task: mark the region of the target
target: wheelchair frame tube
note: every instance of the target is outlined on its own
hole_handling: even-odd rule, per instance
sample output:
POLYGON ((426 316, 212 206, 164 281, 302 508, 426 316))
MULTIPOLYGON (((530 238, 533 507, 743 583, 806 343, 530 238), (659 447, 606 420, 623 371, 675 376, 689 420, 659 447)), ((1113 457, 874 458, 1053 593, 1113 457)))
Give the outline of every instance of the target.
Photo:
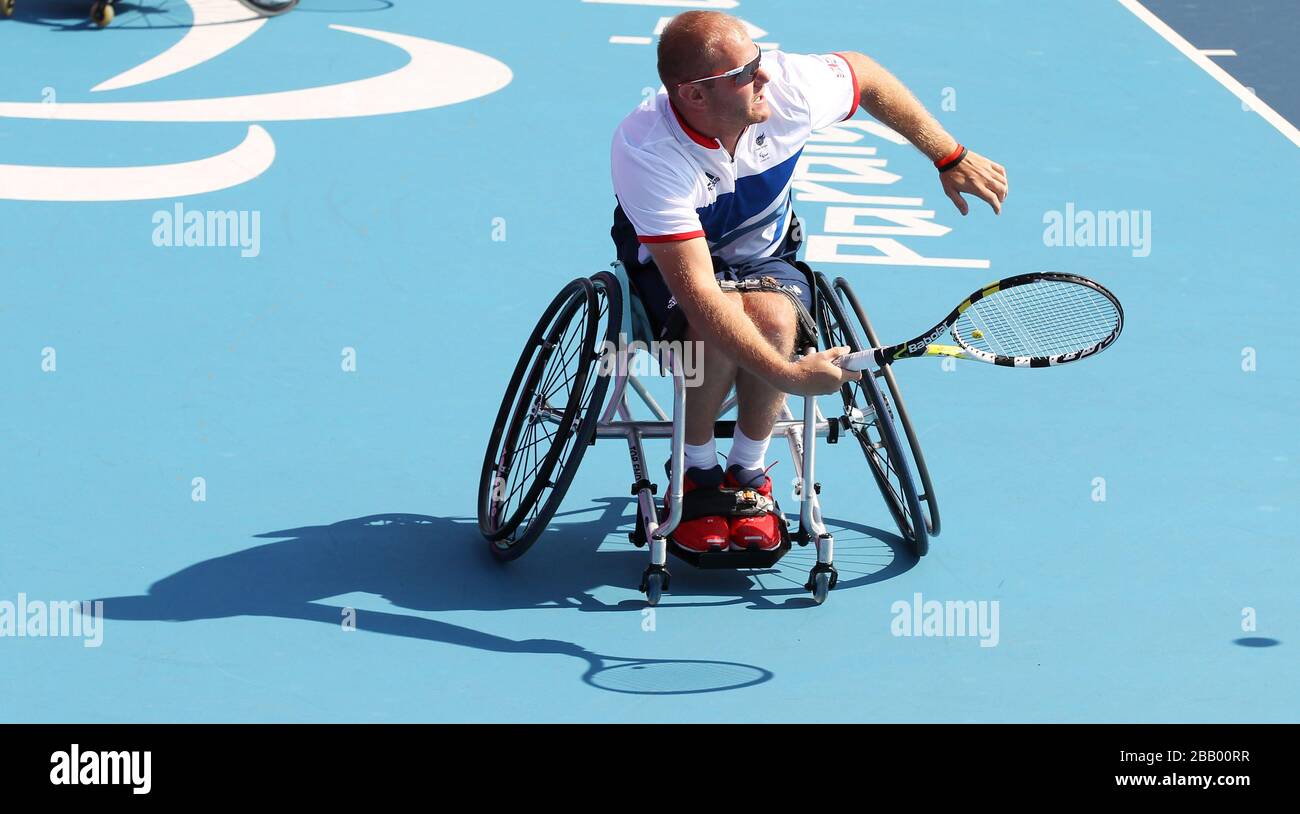
POLYGON ((803 530, 816 544, 819 563, 831 564, 833 560, 833 537, 824 526, 818 495, 815 488, 815 439, 828 428, 828 423, 821 414, 815 397, 807 396, 804 400, 804 414, 802 422, 795 422, 788 404, 783 406, 784 421, 778 422, 778 426, 785 426, 800 487, 800 524, 803 530))
MULTIPOLYGON (((826 530, 822 521, 815 476, 816 396, 804 396, 804 472, 801 507, 801 521, 809 533, 816 536, 816 543, 818 562, 828 564, 833 561, 833 537, 826 530)), ((816 350, 810 349, 809 354, 816 350)))
POLYGON ((637 377, 629 375, 629 379, 634 389, 647 407, 660 421, 671 421, 671 418, 666 414, 641 381, 637 377))
MULTIPOLYGON (((597 438, 624 437, 632 430, 636 430, 644 440, 672 439, 672 421, 632 420, 621 420, 597 426, 597 438)), ((800 419, 789 418, 780 420, 774 425, 773 436, 787 433, 792 429, 801 433, 804 422, 800 419)), ((817 420, 815 434, 819 437, 826 437, 829 432, 829 425, 823 420, 817 420)), ((795 451, 796 467, 802 464, 802 451, 795 451)))
POLYGON ((666 564, 666 539, 679 524, 682 512, 684 464, 685 384, 684 376, 674 355, 670 350, 667 357, 672 368, 674 395, 671 447, 670 482, 665 499, 669 511, 664 522, 650 539, 652 544, 652 564, 661 565, 666 564))
MULTIPOLYGON (((652 562, 661 565, 666 564, 666 542, 658 535, 660 528, 653 494, 649 488, 643 487, 636 492, 637 507, 647 539, 651 546, 652 562)), ((634 482, 649 481, 648 470, 645 459, 641 431, 634 426, 628 426, 625 435, 633 465, 634 482)), ((626 398, 623 398, 617 406, 618 413, 629 425, 633 424, 626 398)))
MULTIPOLYGON (((609 399, 609 403, 604 413, 598 421, 598 425, 608 424, 615 416, 620 414, 626 407, 625 390, 630 378, 636 386, 635 379, 626 372, 616 373, 609 399)), ((626 365, 630 356, 622 349, 617 351, 618 355, 617 365, 626 365)), ((627 367, 618 367, 615 369, 625 371, 627 367)))

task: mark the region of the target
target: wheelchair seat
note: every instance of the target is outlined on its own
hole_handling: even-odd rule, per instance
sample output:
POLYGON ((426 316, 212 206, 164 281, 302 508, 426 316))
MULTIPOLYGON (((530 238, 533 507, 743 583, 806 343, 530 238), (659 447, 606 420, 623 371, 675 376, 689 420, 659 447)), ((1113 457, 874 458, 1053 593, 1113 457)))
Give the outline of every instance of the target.
MULTIPOLYGON (((615 261, 611 265, 620 284, 622 296, 622 326, 631 326, 631 336, 625 341, 630 342, 636 341, 648 347, 653 340, 657 338, 640 294, 621 262, 615 261)), ((819 313, 818 306, 819 291, 813 270, 803 261, 797 260, 792 265, 803 273, 806 284, 812 293, 813 307, 811 314, 819 313)), ((809 327, 811 336, 803 336, 803 341, 815 346, 820 332, 815 317, 809 327)))

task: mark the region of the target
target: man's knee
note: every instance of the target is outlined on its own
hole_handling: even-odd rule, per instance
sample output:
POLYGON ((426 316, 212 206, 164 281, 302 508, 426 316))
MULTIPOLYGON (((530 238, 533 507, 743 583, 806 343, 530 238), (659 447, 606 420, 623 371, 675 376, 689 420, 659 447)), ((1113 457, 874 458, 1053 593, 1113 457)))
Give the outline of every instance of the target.
MULTIPOLYGON (((701 352, 708 352, 704 350, 712 344, 706 340, 704 333, 695 326, 689 323, 686 326, 684 337, 689 342, 699 343, 698 347, 701 352)), ((726 296, 734 302, 743 306, 743 300, 739 292, 726 292, 726 296)), ((724 358, 730 359, 720 352, 714 353, 720 360, 724 358)))
POLYGON ((707 340, 702 332, 692 325, 688 325, 685 333, 683 346, 679 350, 682 358, 688 361, 688 378, 693 380, 697 386, 704 385, 710 388, 727 388, 731 386, 739 369, 735 360, 712 342, 707 340))
POLYGON ((760 332, 778 349, 788 353, 792 352, 798 323, 795 309, 789 298, 780 293, 762 292, 755 292, 746 295, 743 300, 744 309, 760 332))

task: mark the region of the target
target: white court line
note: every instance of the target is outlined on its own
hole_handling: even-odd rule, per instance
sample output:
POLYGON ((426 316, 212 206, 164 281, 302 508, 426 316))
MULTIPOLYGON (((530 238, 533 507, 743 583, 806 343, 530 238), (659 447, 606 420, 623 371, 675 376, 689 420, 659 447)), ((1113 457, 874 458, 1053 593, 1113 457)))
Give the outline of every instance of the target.
POLYGON ((1206 56, 1237 56, 1237 52, 1232 49, 1199 49, 1200 53, 1206 56))
POLYGON ((416 111, 457 104, 496 92, 514 79, 510 67, 483 53, 415 36, 329 23, 328 28, 379 41, 406 52, 409 58, 404 65, 385 74, 319 86, 236 96, 126 102, 11 102, 0 99, 0 121, 7 117, 72 121, 169 122, 259 122, 364 117, 416 111))
POLYGON ((615 44, 649 44, 653 41, 651 37, 641 36, 630 36, 614 35, 609 38, 609 42, 615 44))
POLYGON ((1253 110, 1300 148, 1300 130, 1206 56, 1159 18, 1147 9, 1137 0, 1117 0, 1126 8, 1241 100, 1249 109, 1253 110))
POLYGON ((213 0, 186 0, 192 15, 192 22, 182 38, 166 50, 149 60, 95 86, 91 92, 115 90, 142 84, 179 73, 211 59, 235 47, 254 33, 267 22, 267 18, 258 17, 238 3, 218 3, 213 0))
POLYGON ((247 182, 259 176, 271 166, 276 154, 275 144, 267 131, 258 125, 248 125, 243 142, 228 151, 202 159, 163 165, 96 167, 37 166, 0 164, 0 199, 55 202, 128 201, 186 197, 230 188, 247 182))

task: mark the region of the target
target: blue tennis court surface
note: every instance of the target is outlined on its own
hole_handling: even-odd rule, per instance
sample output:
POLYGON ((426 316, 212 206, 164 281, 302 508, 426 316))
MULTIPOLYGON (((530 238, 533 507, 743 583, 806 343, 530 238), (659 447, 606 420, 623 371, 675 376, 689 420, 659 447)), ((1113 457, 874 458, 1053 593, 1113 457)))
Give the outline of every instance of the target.
MULTIPOLYGON (((984 282, 1036 269, 1082 273, 1113 289, 1126 307, 1126 332, 1111 350, 1080 365, 1034 372, 916 360, 895 366, 934 476, 945 528, 921 561, 908 556, 855 445, 819 448, 823 506, 836 537, 841 583, 818 608, 802 588, 813 554, 799 548, 768 572, 700 572, 671 561, 673 589, 649 615, 636 588, 647 554, 626 542, 633 515, 626 448, 606 441, 589 450, 552 530, 521 560, 501 566, 488 555, 473 519, 479 468, 493 417, 526 333, 560 286, 611 261, 608 141, 617 122, 656 86, 653 39, 661 20, 697 2, 446 3, 312 0, 262 25, 217 0, 123 4, 109 29, 88 27, 81 4, 19 0, 16 17, 0 21, 0 455, 0 719, 8 721, 1295 721, 1298 715, 1300 436, 1295 429, 1300 338, 1295 326, 1300 151, 1287 135, 1120 2, 744 2, 729 9, 755 27, 754 40, 794 52, 864 51, 899 76, 959 140, 1007 167, 1011 190, 1000 218, 977 202, 963 219, 944 197, 926 158, 858 115, 821 143, 875 147, 868 169, 817 165, 795 207, 820 245, 812 267, 850 279, 886 342, 913 336, 984 282), (101 628, 55 637, 53 604, 103 599, 101 628), (982 628, 926 627, 930 602, 974 603, 982 628), (846 222, 836 195, 881 196, 880 211, 846 222)), ((1250 68, 1213 57, 1284 120, 1296 121, 1292 63, 1260 61, 1269 31, 1239 24, 1223 39, 1189 31, 1170 2, 1149 5, 1197 49, 1234 49, 1250 68)), ((785 444, 773 443, 778 484, 792 476, 785 444)), ((647 452, 656 473, 668 446, 652 442, 647 452)), ((1297 11, 1273 4, 1293 29, 1297 11)))

